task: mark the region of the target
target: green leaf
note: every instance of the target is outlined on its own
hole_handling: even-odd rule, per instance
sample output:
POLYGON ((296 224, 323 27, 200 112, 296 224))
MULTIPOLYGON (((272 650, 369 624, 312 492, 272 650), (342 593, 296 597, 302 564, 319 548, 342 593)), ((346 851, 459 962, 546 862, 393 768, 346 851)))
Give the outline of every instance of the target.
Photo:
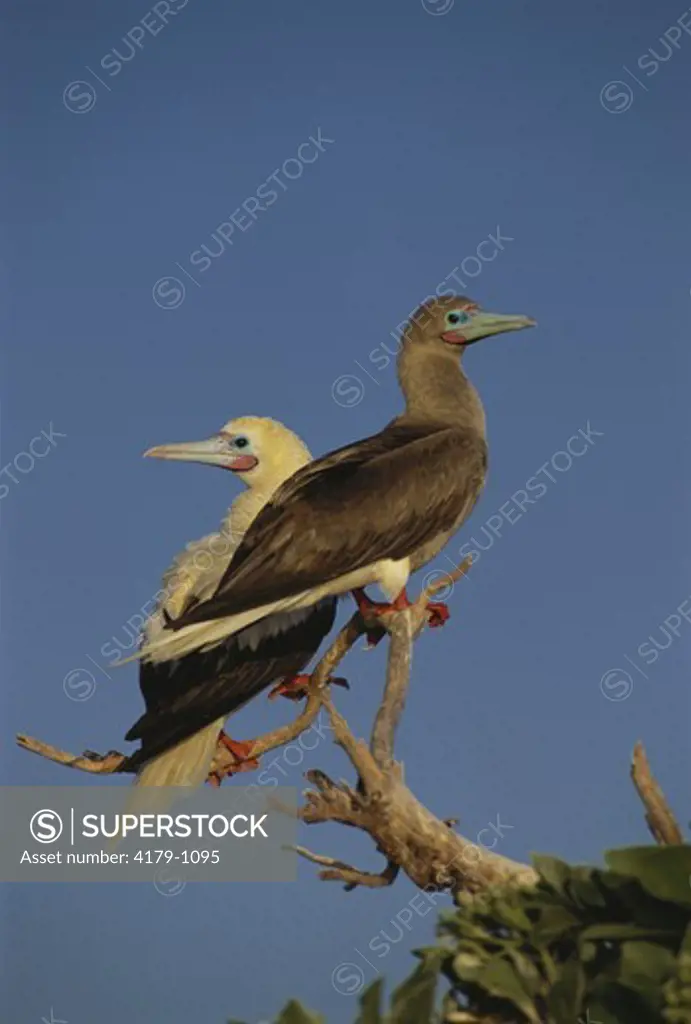
POLYGON ((652 929, 637 925, 613 922, 593 925, 585 928, 579 934, 580 942, 597 941, 616 941, 621 942, 629 940, 655 940, 672 944, 678 941, 678 934, 672 930, 652 929))
POLYGON ((603 892, 597 884, 597 879, 599 872, 579 867, 573 870, 572 876, 566 886, 566 891, 569 897, 578 908, 585 910, 590 910, 594 908, 604 909, 608 906, 603 892))
POLYGON ((617 875, 607 871, 602 877, 603 884, 613 896, 611 919, 638 925, 642 927, 665 930, 671 928, 678 934, 682 933, 689 918, 689 909, 681 904, 662 900, 648 892, 636 878, 617 875), (611 884, 613 879, 618 879, 620 884, 615 887, 611 884))
POLYGON ((592 995, 607 1008, 608 1017, 603 1019, 614 1020, 619 1024, 661 1024, 661 1012, 663 1004, 663 985, 674 970, 675 959, 672 953, 654 943, 624 942, 619 948, 619 958, 612 963, 606 973, 601 973, 593 980, 592 995))
POLYGON ((598 949, 597 944, 587 941, 581 943, 580 953, 581 955, 581 961, 583 964, 587 964, 592 961, 597 957, 598 949))
POLYGON ((562 937, 579 926, 579 919, 563 906, 546 905, 541 911, 539 920, 535 924, 530 936, 531 941, 536 944, 547 944, 562 937))
POLYGON ((436 998, 436 991, 441 968, 449 955, 448 951, 433 946, 415 952, 422 960, 413 973, 399 986, 393 991, 391 1003, 391 1013, 387 1020, 387 1024, 428 1024, 432 1019, 436 998))
POLYGON ((608 979, 599 979, 596 988, 596 997, 606 1010, 606 1016, 598 1017, 591 1010, 591 1023, 593 1019, 605 1022, 614 1021, 618 1024, 661 1024, 661 1018, 659 1012, 651 1007, 638 991, 630 989, 616 981, 612 981, 608 979))
POLYGON ((359 1001, 360 1011, 354 1024, 382 1024, 382 1020, 380 1010, 382 993, 384 984, 383 979, 377 979, 365 989, 359 1001))
POLYGON ((691 1024, 691 924, 687 929, 679 952, 679 956, 676 967, 676 976, 664 986, 665 1009, 663 1014, 666 1024, 691 1024))
POLYGON ((452 965, 453 971, 458 978, 463 981, 474 981, 482 969, 486 961, 486 955, 481 951, 473 951, 465 949, 457 953, 453 960, 452 965))
MULTIPOLYGON (((636 941, 628 941, 623 943, 622 947, 620 980, 624 983, 646 990, 650 981, 658 994, 662 985, 673 976, 676 966, 676 956, 669 950, 654 942, 636 941)), ((659 999, 656 999, 656 1005, 659 1005, 659 999)))
POLYGON ((313 1014, 305 1009, 298 1001, 291 1000, 281 1013, 277 1019, 276 1024, 326 1024, 326 1020, 322 1015, 313 1014))
POLYGON ((588 994, 584 1008, 584 1012, 579 1021, 577 1018, 577 1024, 611 1024, 640 1024, 640 1022, 634 1022, 630 1020, 625 1020, 618 1015, 613 1015, 607 1007, 595 995, 588 994))
POLYGON ((468 940, 475 940, 483 942, 490 941, 492 937, 488 931, 489 920, 485 925, 484 916, 477 912, 474 917, 458 912, 452 912, 452 917, 443 917, 440 922, 439 929, 440 935, 453 938, 458 942, 468 940))
POLYGON ((530 995, 525 988, 522 979, 514 966, 501 956, 495 956, 485 964, 475 979, 475 983, 485 989, 491 995, 509 1001, 523 1013, 532 1024, 540 1024, 540 1020, 530 995))
POLYGON ((533 925, 524 907, 517 903, 511 903, 507 900, 502 902, 497 909, 497 916, 501 922, 513 930, 526 934, 532 930, 533 925))
MULTIPOLYGON (((691 962, 691 922, 685 932, 683 940, 679 950, 680 960, 682 963, 686 961, 691 962)), ((688 980, 691 981, 691 975, 688 980)))
POLYGON ((571 868, 564 862, 556 858, 543 855, 533 855, 532 860, 534 868, 545 882, 559 893, 564 894, 566 884, 571 876, 571 868))
POLYGON ((586 981, 585 974, 581 965, 576 959, 570 959, 561 965, 556 979, 549 992, 547 999, 547 1007, 551 1018, 557 1021, 577 1021, 583 1008, 583 998, 586 988, 586 981))
POLYGON ((523 986, 530 995, 532 999, 535 999, 541 990, 543 980, 539 971, 534 962, 527 953, 521 951, 514 947, 509 947, 505 952, 505 956, 512 962, 521 980, 523 986))
POLYGON ((691 845, 660 847, 646 846, 607 851, 605 859, 609 867, 620 874, 635 877, 646 891, 659 899, 673 902, 691 908, 691 887, 689 880, 691 873, 691 845))

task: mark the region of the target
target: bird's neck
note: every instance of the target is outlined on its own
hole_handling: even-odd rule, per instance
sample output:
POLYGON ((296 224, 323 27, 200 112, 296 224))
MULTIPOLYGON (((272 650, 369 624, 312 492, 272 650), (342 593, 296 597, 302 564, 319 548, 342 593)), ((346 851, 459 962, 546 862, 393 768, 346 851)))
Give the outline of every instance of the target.
POLYGON ((442 422, 472 429, 485 437, 485 414, 479 395, 463 371, 458 360, 450 358, 446 353, 431 353, 420 346, 411 345, 403 347, 398 365, 399 379, 406 403, 406 418, 418 421, 442 422))
POLYGON ((236 497, 224 520, 223 527, 223 533, 232 538, 235 549, 251 524, 270 498, 272 492, 259 487, 249 487, 236 497))

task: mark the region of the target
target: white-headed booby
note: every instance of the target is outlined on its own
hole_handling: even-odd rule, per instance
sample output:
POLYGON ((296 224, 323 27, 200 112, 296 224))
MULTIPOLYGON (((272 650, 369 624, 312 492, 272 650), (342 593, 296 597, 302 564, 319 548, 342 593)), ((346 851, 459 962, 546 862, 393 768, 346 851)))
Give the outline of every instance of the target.
MULTIPOLYGON (((298 675, 316 652, 335 620, 336 600, 330 597, 307 609, 277 614, 180 658, 169 659, 165 651, 140 665, 140 686, 147 711, 127 733, 126 740, 141 740, 141 748, 130 757, 124 767, 137 771, 136 784, 152 786, 193 786, 206 780, 220 734, 238 759, 245 756, 247 745, 233 742, 221 732, 226 718, 273 682, 281 678, 296 679, 298 688, 305 678, 298 675)), ((281 483, 311 460, 310 452, 297 436, 275 420, 247 416, 229 421, 215 437, 205 441, 161 446, 147 450, 147 457, 198 462, 231 470, 248 487, 235 500, 219 531, 188 545, 163 577, 163 596, 144 628, 144 644, 151 644, 163 635, 167 620, 182 613, 187 606, 212 596, 247 528, 281 483)))

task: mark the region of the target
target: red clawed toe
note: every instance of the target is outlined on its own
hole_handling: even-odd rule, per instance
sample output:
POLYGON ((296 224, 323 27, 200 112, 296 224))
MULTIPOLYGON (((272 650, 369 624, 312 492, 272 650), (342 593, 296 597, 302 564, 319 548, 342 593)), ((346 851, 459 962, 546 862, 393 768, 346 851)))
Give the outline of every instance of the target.
MULTIPOLYGON (((285 677, 277 684, 272 689, 267 696, 272 700, 278 696, 282 696, 289 700, 296 701, 306 697, 309 683, 311 678, 309 674, 300 674, 290 677, 285 677)), ((349 687, 347 680, 342 677, 330 677, 328 682, 333 685, 338 685, 348 689, 349 687)))
MULTIPOLYGON (((386 615, 392 612, 401 611, 411 607, 405 587, 392 603, 374 601, 370 599, 363 588, 356 588, 352 593, 360 613, 364 617, 369 619, 386 615)), ((375 626, 366 631, 367 646, 371 648, 377 645, 385 635, 385 629, 375 626)))
POLYGON ((219 735, 219 740, 233 755, 236 760, 241 761, 247 761, 253 745, 253 741, 235 741, 222 730, 219 735))
POLYGON ((254 741, 235 741, 221 729, 217 740, 231 753, 234 759, 233 763, 226 764, 216 770, 210 772, 207 777, 206 782, 214 788, 218 788, 225 777, 257 769, 260 765, 259 759, 250 756, 254 741))
MULTIPOLYGON (((362 587, 352 591, 358 610, 362 616, 369 620, 411 607, 405 588, 404 588, 393 603, 378 602, 371 600, 362 587)), ((432 601, 427 604, 428 615, 428 625, 432 628, 442 627, 450 618, 450 613, 448 607, 445 603, 432 601)), ((374 647, 381 641, 386 631, 381 627, 372 626, 366 631, 367 647, 374 647)))
POLYGON ((286 676, 272 688, 268 695, 269 700, 274 700, 277 696, 282 696, 289 700, 296 701, 302 699, 306 696, 308 685, 310 681, 310 675, 305 673, 292 676, 286 676))
POLYGON ((442 602, 428 602, 427 609, 429 613, 428 624, 431 628, 435 628, 442 627, 450 619, 450 612, 448 606, 442 602))

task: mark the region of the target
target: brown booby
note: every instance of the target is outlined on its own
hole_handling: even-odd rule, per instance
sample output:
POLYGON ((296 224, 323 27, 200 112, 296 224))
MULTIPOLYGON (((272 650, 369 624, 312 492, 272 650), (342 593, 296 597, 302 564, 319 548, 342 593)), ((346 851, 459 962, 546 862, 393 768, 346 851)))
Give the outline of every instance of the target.
MULTIPOLYGON (((308 609, 280 613, 181 658, 168 659, 165 652, 140 665, 140 686, 147 711, 127 733, 126 740, 141 740, 141 748, 127 759, 125 768, 137 771, 136 785, 175 786, 197 785, 207 778, 219 736, 240 761, 247 755, 247 744, 236 743, 222 732, 226 718, 273 682, 284 679, 277 689, 287 696, 297 696, 308 678, 300 674, 334 623, 336 600, 328 597, 308 609)), ((310 452, 296 435, 275 420, 245 416, 228 422, 216 436, 206 441, 159 446, 144 453, 149 457, 198 462, 230 470, 248 487, 235 499, 219 531, 188 545, 164 576, 161 600, 144 627, 144 643, 150 643, 163 634, 167 620, 182 613, 189 602, 212 596, 247 528, 282 482, 311 460, 310 452)))
POLYGON ((467 347, 486 337, 535 325, 530 317, 489 314, 468 298, 451 296, 425 302, 406 325, 398 360, 398 376, 405 400, 405 411, 376 435, 341 448, 305 466, 283 485, 250 526, 213 594, 167 624, 162 636, 144 645, 138 656, 146 658, 183 654, 243 630, 270 615, 304 609, 329 596, 353 591, 361 606, 372 604, 361 589, 377 583, 396 609, 407 605, 405 589, 410 574, 435 557, 471 512, 484 486, 487 458, 484 411, 479 396, 461 368, 461 359, 467 347))

